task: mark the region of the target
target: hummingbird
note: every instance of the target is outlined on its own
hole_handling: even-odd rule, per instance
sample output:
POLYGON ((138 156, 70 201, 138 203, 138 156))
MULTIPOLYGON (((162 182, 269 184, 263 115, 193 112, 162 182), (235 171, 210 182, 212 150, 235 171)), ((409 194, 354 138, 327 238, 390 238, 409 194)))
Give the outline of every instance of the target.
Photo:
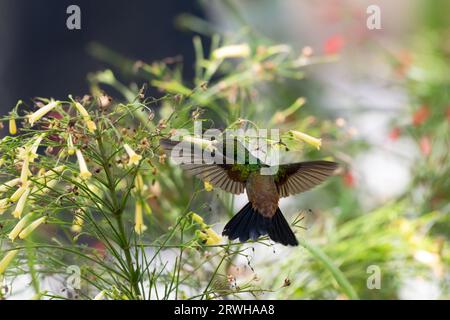
POLYGON ((286 246, 297 246, 298 242, 293 231, 284 217, 279 207, 279 199, 307 191, 318 185, 334 174, 339 165, 335 162, 321 160, 282 164, 275 169, 254 156, 237 138, 226 140, 201 146, 205 150, 209 150, 215 162, 205 161, 202 153, 195 152, 195 142, 191 141, 176 142, 168 139, 160 139, 160 143, 167 153, 172 152, 171 156, 174 157, 174 147, 178 146, 178 152, 175 156, 184 161, 180 165, 186 172, 215 187, 236 195, 247 192, 248 202, 225 226, 222 235, 232 240, 239 239, 240 242, 245 242, 250 239, 255 241, 262 236, 268 235, 271 240, 286 246), (269 169, 263 174, 262 169, 269 169), (233 150, 231 153, 226 150, 233 150), (273 174, 266 174, 273 171, 273 174))

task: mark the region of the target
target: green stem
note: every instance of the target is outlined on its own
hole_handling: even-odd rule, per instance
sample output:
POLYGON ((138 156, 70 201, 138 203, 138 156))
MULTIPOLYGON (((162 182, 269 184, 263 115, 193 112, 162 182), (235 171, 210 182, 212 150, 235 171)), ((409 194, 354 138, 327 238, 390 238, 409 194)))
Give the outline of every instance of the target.
POLYGON ((119 236, 119 244, 125 256, 128 272, 128 280, 130 284, 135 296, 132 298, 137 298, 141 296, 140 291, 138 280, 139 276, 134 266, 129 244, 122 216, 124 207, 120 203, 117 197, 116 185, 113 178, 111 171, 109 167, 109 159, 106 154, 106 153, 101 136, 97 136, 97 141, 99 146, 99 150, 103 161, 102 165, 105 171, 109 191, 112 203, 112 213, 117 223, 119 236))
POLYGON ((136 298, 140 296, 140 291, 137 271, 135 270, 130 250, 130 246, 128 242, 126 234, 122 217, 122 214, 118 214, 116 218, 119 229, 119 233, 121 234, 122 243, 121 244, 121 248, 124 252, 128 268, 129 277, 129 281, 134 291, 136 298))

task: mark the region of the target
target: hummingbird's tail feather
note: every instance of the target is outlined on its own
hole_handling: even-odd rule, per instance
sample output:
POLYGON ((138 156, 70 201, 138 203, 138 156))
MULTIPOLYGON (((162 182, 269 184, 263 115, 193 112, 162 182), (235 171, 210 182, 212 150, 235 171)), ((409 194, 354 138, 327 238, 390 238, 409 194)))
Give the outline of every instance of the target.
POLYGON ((227 236, 231 240, 239 239, 239 241, 244 242, 250 239, 253 240, 257 240, 260 236, 267 235, 274 241, 286 245, 298 246, 298 242, 287 221, 286 221, 279 208, 277 210, 273 218, 265 217, 253 208, 252 204, 249 202, 227 223, 221 235, 227 236))
POLYGON ((268 235, 273 241, 278 242, 284 245, 288 245, 297 246, 298 242, 293 232, 288 223, 284 217, 280 209, 278 207, 275 215, 271 219, 272 224, 268 231, 268 235))

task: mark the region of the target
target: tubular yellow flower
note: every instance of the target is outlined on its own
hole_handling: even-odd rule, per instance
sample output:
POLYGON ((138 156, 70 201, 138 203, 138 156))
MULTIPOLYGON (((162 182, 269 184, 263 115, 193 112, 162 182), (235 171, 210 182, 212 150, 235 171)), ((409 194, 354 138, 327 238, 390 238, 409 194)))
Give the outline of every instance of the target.
POLYGON ((37 228, 43 223, 45 222, 46 218, 47 217, 41 217, 30 224, 30 225, 25 228, 20 232, 18 237, 21 239, 25 239, 27 237, 37 228))
POLYGON ((92 121, 90 116, 86 109, 83 106, 83 105, 78 102, 74 102, 74 104, 76 108, 83 118, 87 126, 88 130, 92 133, 97 129, 96 124, 92 121))
POLYGON ((12 214, 16 218, 20 218, 25 207, 26 201, 27 200, 30 193, 30 188, 27 188, 21 196, 18 201, 15 209, 12 214))
POLYGON ((129 157, 129 160, 128 165, 138 165, 140 160, 142 159, 142 156, 137 154, 128 144, 124 144, 124 148, 126 151, 129 157))
POLYGON ((33 214, 29 213, 20 220, 9 234, 8 236, 11 241, 13 241, 16 239, 19 234, 28 223, 30 220, 33 214))
POLYGON ((206 232, 207 236, 206 244, 211 245, 216 245, 220 243, 222 239, 221 236, 216 233, 212 228, 208 227, 208 228, 204 230, 206 232))
POLYGON ((86 123, 88 130, 92 133, 96 131, 97 127, 94 121, 90 120, 89 120, 87 121, 86 122, 86 123))
POLYGON ((313 146, 319 150, 321 146, 321 139, 313 137, 301 132, 292 130, 291 129, 290 133, 296 140, 305 142, 313 146))
POLYGON ((238 58, 241 57, 248 57, 250 54, 250 47, 246 44, 239 44, 237 45, 231 45, 222 47, 217 49, 213 51, 212 56, 215 59, 238 58))
POLYGON ((58 101, 51 101, 51 102, 41 108, 32 114, 27 117, 29 122, 33 127, 34 123, 40 119, 53 109, 61 103, 58 101))
POLYGON ((138 192, 141 193, 147 190, 148 188, 146 184, 145 186, 144 180, 141 174, 137 174, 135 180, 135 187, 138 192))
POLYGON ((0 262, 0 275, 4 274, 5 271, 8 267, 11 262, 17 254, 18 252, 18 250, 11 250, 6 254, 0 262))
POLYGON ((0 193, 4 193, 8 191, 9 190, 14 187, 21 181, 20 178, 16 178, 9 181, 4 183, 5 184, 0 185, 0 193))
POLYGON ((0 215, 2 215, 6 210, 7 208, 8 210, 9 204, 9 199, 0 199, 0 215))
POLYGON ((34 156, 33 159, 30 159, 31 163, 33 161, 36 156, 37 158, 37 151, 45 135, 44 133, 40 135, 39 135, 37 139, 32 144, 30 152, 31 152, 32 156, 34 156))
POLYGON ((23 162, 22 166, 20 179, 22 184, 24 184, 28 181, 28 177, 30 173, 29 166, 29 157, 26 157, 23 162))
POLYGON ((79 165, 80 171, 80 177, 84 180, 89 179, 92 175, 90 171, 88 169, 84 158, 80 150, 77 149, 76 152, 77 157, 79 165))
POLYGON ((29 153, 30 149, 26 147, 19 147, 17 150, 17 159, 22 160, 23 160, 28 157, 29 157, 29 153))
POLYGON ((74 102, 74 104, 77 110, 82 116, 82 117, 86 119, 90 119, 90 116, 86 109, 84 108, 82 104, 78 102, 74 102))
POLYGON ((196 235, 201 239, 204 244, 209 245, 216 245, 220 243, 221 241, 221 237, 213 230, 209 227, 208 227, 205 229, 196 231, 196 235))
POLYGON ((202 217, 195 213, 192 213, 191 216, 193 221, 203 226, 204 224, 205 226, 204 219, 202 217))
POLYGON ((135 211, 135 224, 134 228, 136 233, 140 235, 141 234, 148 228, 144 225, 143 216, 143 210, 141 202, 139 200, 136 202, 135 211))
POLYGON ((75 154, 76 150, 73 144, 72 136, 70 133, 68 136, 67 143, 67 147, 68 147, 67 151, 68 155, 72 155, 75 154))
POLYGON ((17 132, 17 128, 16 121, 14 117, 15 116, 11 116, 9 120, 9 131, 10 135, 15 135, 17 132))
POLYGON ((207 192, 211 192, 213 190, 213 186, 210 182, 206 181, 204 181, 204 187, 207 192))
POLYGON ((20 187, 13 193, 9 199, 12 202, 17 202, 25 191, 29 188, 30 184, 30 182, 28 181, 20 187))
POLYGON ((199 147, 203 150, 212 151, 214 151, 215 147, 214 146, 214 141, 203 139, 191 136, 187 136, 183 137, 183 140, 199 147))
POLYGON ((201 239, 203 243, 206 243, 208 239, 208 237, 206 233, 202 231, 198 230, 196 230, 195 233, 197 237, 201 239))
POLYGON ((27 146, 18 148, 18 152, 17 157, 19 160, 23 160, 23 163, 21 175, 21 179, 22 183, 26 183, 28 175, 30 174, 29 167, 29 163, 34 161, 38 156, 37 151, 41 142, 45 135, 46 134, 41 134, 33 143, 31 146, 27 146))

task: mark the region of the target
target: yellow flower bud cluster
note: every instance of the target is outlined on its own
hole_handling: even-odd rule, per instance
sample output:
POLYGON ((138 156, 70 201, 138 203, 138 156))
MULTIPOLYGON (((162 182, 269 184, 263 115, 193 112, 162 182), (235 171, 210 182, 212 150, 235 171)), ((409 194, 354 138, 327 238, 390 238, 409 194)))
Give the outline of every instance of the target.
POLYGON ((207 245, 216 245, 220 243, 222 239, 221 236, 216 233, 210 226, 205 223, 202 217, 195 213, 191 213, 191 217, 194 222, 198 224, 199 224, 201 229, 196 231, 196 235, 202 242, 203 243, 207 245))

